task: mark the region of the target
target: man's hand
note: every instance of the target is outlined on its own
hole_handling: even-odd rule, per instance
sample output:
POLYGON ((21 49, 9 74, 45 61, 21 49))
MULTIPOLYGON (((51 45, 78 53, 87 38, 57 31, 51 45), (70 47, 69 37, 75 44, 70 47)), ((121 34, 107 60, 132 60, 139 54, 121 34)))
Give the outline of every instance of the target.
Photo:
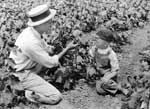
POLYGON ((74 44, 74 41, 73 41, 69 43, 66 48, 69 49, 76 47, 78 44, 74 44))
POLYGON ((105 76, 100 79, 104 82, 107 82, 111 79, 106 76, 105 76))
POLYGON ((74 44, 74 41, 73 41, 69 43, 66 48, 64 48, 62 52, 58 54, 59 59, 70 49, 75 47, 79 44, 74 44))

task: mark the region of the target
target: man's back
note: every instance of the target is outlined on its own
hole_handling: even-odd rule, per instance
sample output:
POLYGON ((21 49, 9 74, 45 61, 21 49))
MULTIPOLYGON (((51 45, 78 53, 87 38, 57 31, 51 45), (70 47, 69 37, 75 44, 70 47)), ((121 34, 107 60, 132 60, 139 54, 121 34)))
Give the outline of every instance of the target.
POLYGON ((10 56, 9 57, 13 59, 16 65, 15 66, 16 71, 20 71, 24 69, 24 68, 28 69, 34 66, 35 66, 36 63, 31 60, 30 60, 25 51, 28 47, 29 45, 30 47, 30 44, 37 42, 37 40, 34 36, 31 31, 31 28, 29 27, 24 30, 23 31, 18 37, 15 43, 15 48, 10 52, 10 56))

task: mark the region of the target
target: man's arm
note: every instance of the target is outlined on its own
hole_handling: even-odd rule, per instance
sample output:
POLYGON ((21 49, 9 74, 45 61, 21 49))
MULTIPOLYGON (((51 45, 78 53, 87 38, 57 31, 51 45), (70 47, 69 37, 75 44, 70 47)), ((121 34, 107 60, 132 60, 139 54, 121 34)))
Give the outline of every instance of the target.
POLYGON ((62 52, 58 54, 59 59, 70 49, 77 46, 79 44, 74 44, 74 41, 73 41, 69 43, 66 48, 64 48, 62 52))
POLYGON ((46 67, 50 68, 58 65, 59 63, 59 59, 71 48, 75 47, 76 45, 72 42, 68 44, 68 45, 61 53, 57 55, 49 56, 49 54, 37 43, 33 44, 29 46, 24 49, 25 54, 32 60, 46 67))
POLYGON ((57 55, 51 56, 49 56, 48 52, 46 52, 44 48, 42 48, 39 44, 35 43, 36 44, 33 44, 29 46, 28 46, 24 49, 24 53, 32 60, 38 63, 43 66, 50 68, 58 65, 58 59, 59 59, 57 55))

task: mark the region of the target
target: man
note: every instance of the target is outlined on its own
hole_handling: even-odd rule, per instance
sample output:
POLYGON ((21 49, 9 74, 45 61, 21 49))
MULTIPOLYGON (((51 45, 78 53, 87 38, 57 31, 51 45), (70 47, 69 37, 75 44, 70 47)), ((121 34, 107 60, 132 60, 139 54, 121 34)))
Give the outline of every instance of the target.
POLYGON ((96 89, 99 94, 108 94, 106 93, 117 94, 115 93, 119 90, 125 94, 125 95, 129 94, 129 91, 126 89, 121 88, 121 85, 116 82, 114 78, 118 75, 119 69, 119 65, 116 53, 114 52, 107 41, 110 39, 108 38, 112 38, 113 34, 113 33, 106 29, 105 31, 105 29, 96 33, 97 41, 96 39, 96 44, 91 48, 89 52, 91 56, 95 59, 96 63, 96 69, 102 77, 101 78, 101 79, 96 82, 96 89))
POLYGON ((59 59, 70 49, 76 46, 73 42, 69 43, 65 49, 60 53, 57 55, 49 56, 49 53, 52 51, 50 47, 42 40, 41 35, 48 32, 50 30, 51 24, 51 19, 55 16, 56 12, 57 11, 53 9, 49 9, 48 5, 44 4, 36 7, 32 9, 28 13, 29 19, 27 28, 23 30, 16 40, 15 45, 16 47, 10 53, 10 58, 14 61, 15 65, 14 67, 17 71, 12 75, 14 75, 19 78, 19 85, 21 85, 25 91, 25 94, 26 98, 33 102, 52 104, 55 104, 61 101, 62 97, 61 93, 53 86, 44 80, 39 76, 37 74, 42 71, 43 66, 49 68, 51 68, 55 66, 58 66, 59 62, 59 59))

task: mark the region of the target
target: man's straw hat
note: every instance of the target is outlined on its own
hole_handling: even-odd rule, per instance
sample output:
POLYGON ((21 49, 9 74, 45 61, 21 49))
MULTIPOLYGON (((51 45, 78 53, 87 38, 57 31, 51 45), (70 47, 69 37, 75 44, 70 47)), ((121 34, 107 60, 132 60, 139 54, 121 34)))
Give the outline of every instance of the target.
POLYGON ((49 5, 47 4, 42 4, 44 5, 40 5, 30 10, 27 14, 29 18, 29 20, 27 24, 29 25, 27 26, 36 26, 42 24, 46 22, 55 16, 56 12, 57 11, 53 9, 49 9, 49 5))

